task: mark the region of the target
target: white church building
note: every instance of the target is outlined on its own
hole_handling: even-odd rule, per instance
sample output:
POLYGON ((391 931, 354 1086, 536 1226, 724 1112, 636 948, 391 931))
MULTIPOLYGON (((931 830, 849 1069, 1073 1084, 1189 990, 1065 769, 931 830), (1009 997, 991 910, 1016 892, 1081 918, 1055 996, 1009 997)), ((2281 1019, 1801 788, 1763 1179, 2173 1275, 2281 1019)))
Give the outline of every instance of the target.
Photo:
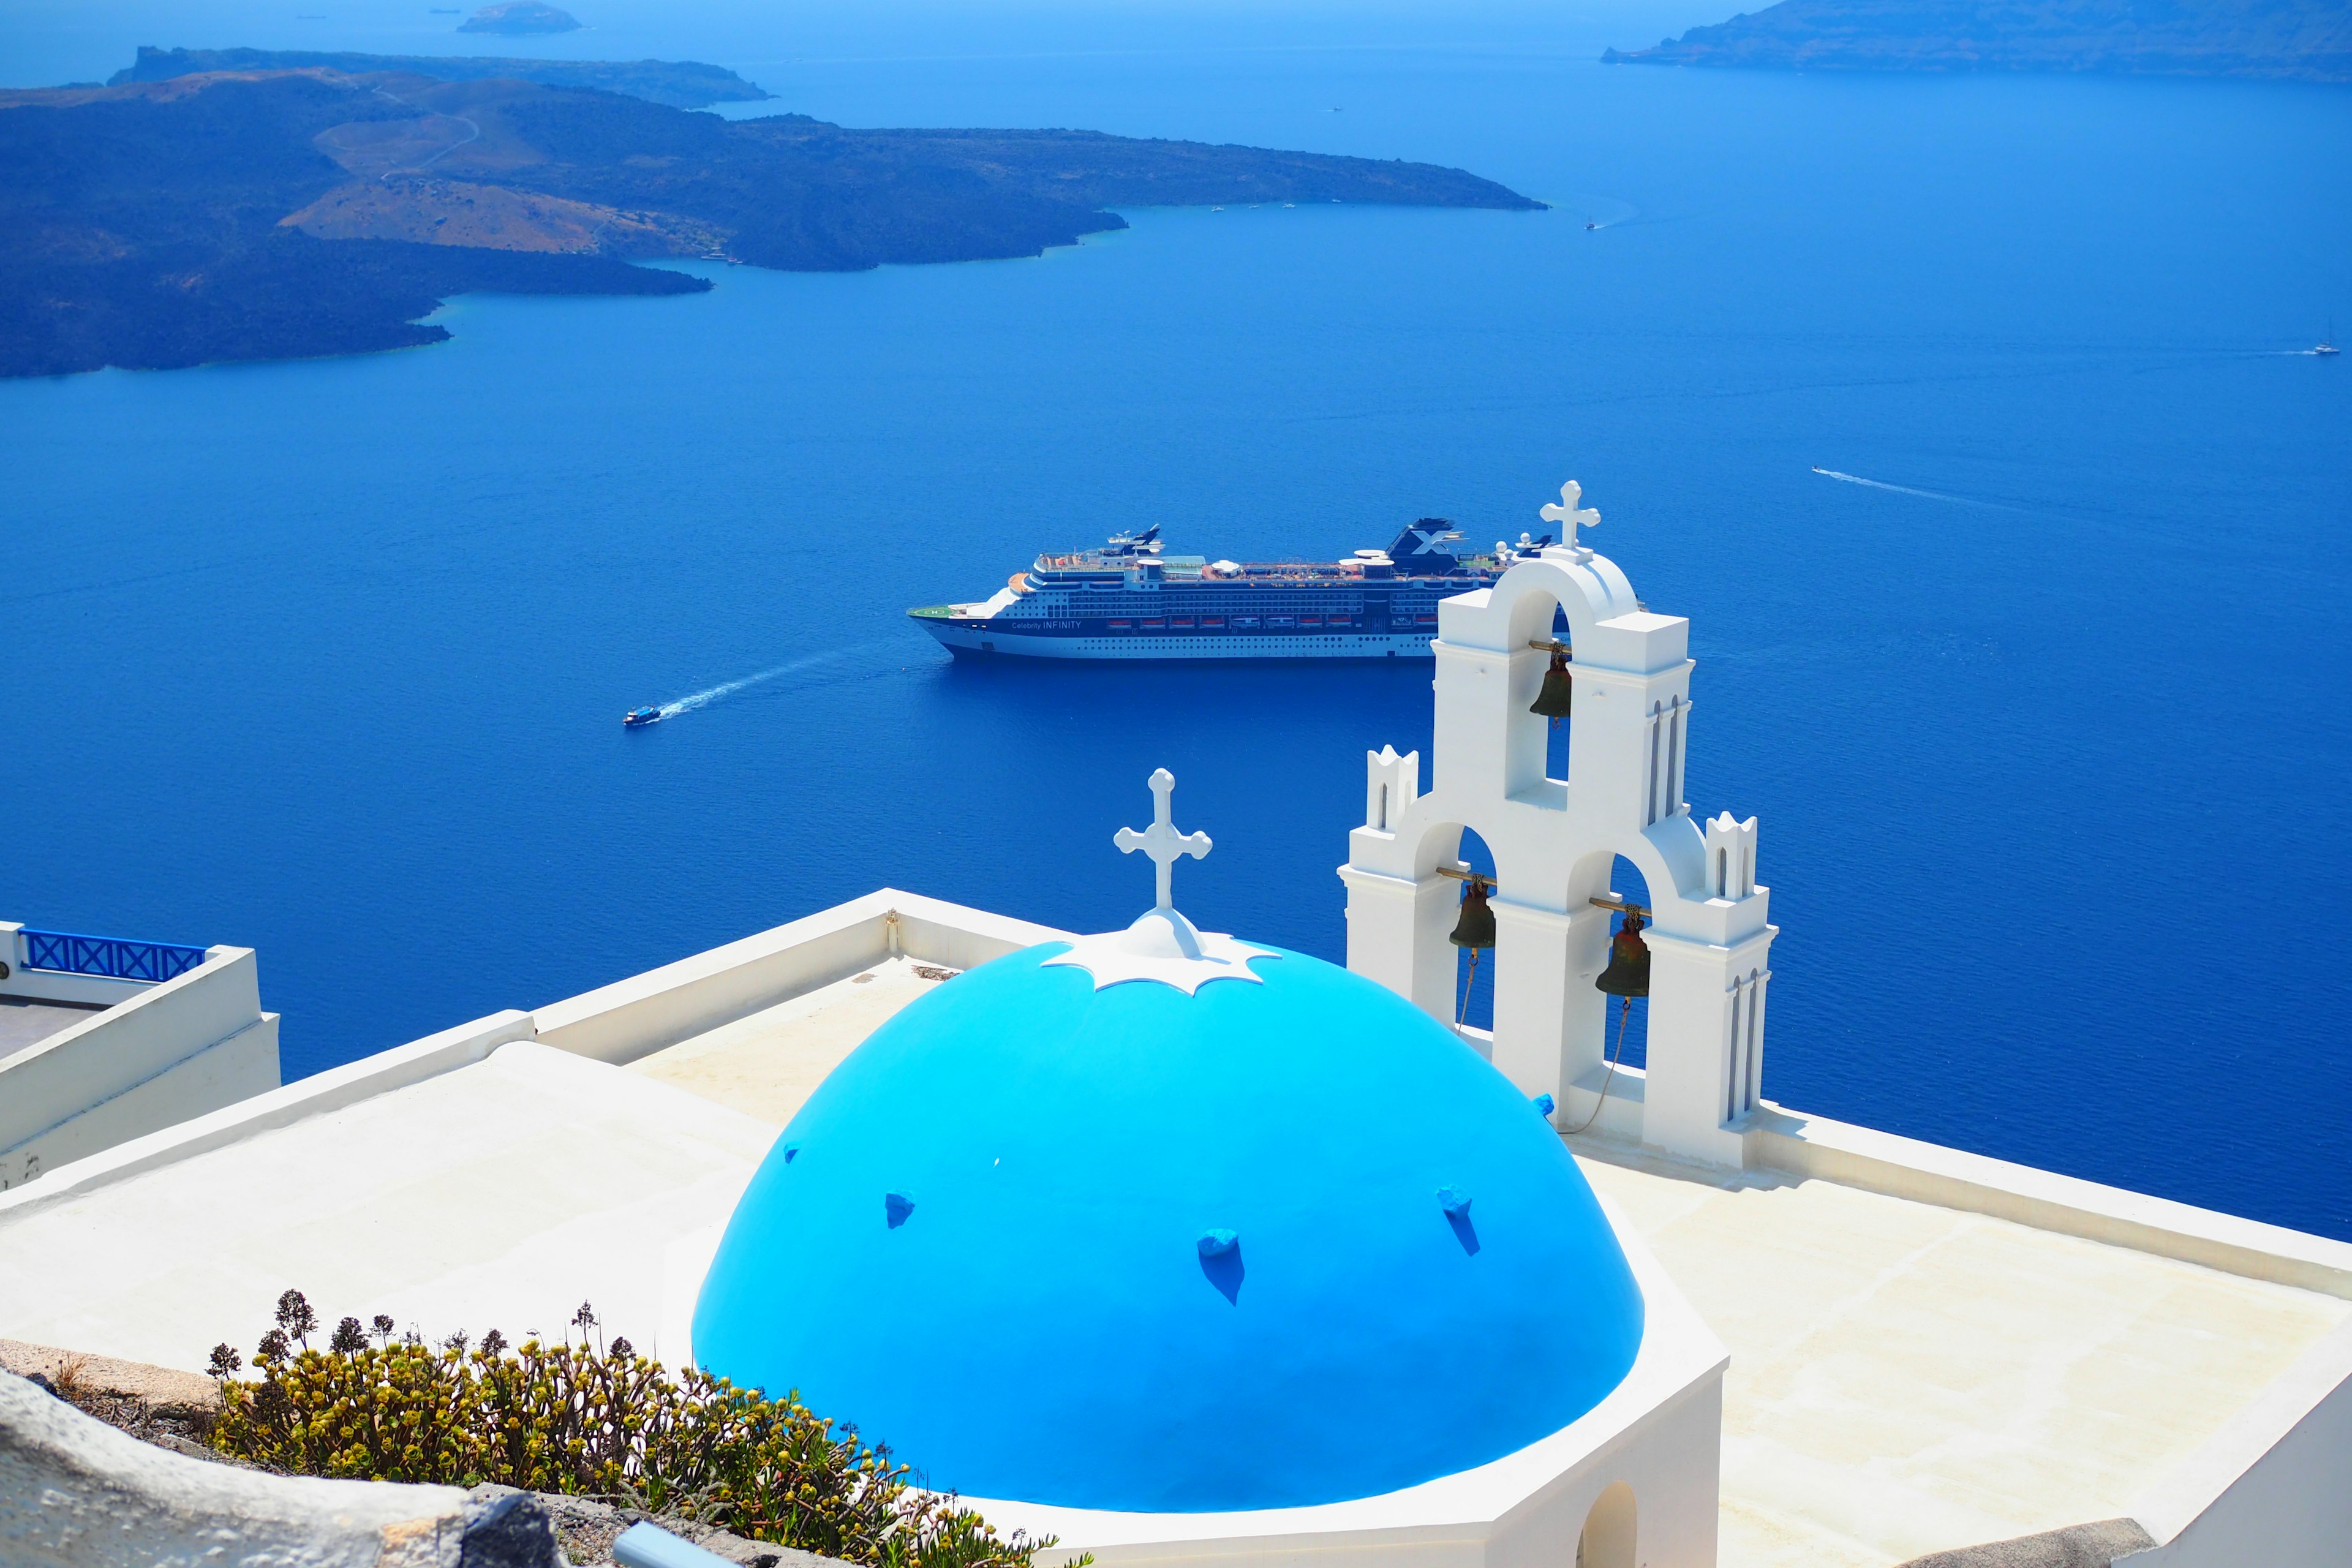
POLYGON ((1441 608, 1432 754, 1370 754, 1363 822, 1331 824, 1349 922, 1346 967, 1194 926, 1181 913, 1184 861, 1211 854, 1164 772, 1151 778, 1153 820, 1116 843, 1152 862, 1153 902, 1126 931, 1080 935, 888 889, 562 1002, 495 1015, 51 1166, 0 1193, 0 1337, 194 1370, 221 1339, 250 1344, 280 1291, 299 1287, 326 1316, 385 1314, 425 1333, 557 1331, 583 1300, 650 1353, 771 1387, 788 1382, 819 1412, 852 1420, 1003 1527, 1050 1534, 1111 1568, 1886 1568, 1915 1561, 2225 1568, 2352 1564, 2352 1246, 1806 1114, 1768 1096, 1771 925, 1755 817, 1682 798, 1695 729, 1688 621, 1643 608, 1623 573, 1577 537, 1599 521, 1570 485, 1542 512, 1562 537, 1441 608), (1493 968, 1492 1031, 1457 1023, 1458 931, 1493 968), (1648 995, 1645 1067, 1615 1056, 1626 993, 1648 995), (1552 717, 1565 705, 1567 777, 1549 776, 1552 717), (1461 861, 1465 832, 1492 852, 1491 875, 1461 861), (1621 858, 1644 886, 1612 887, 1621 858))

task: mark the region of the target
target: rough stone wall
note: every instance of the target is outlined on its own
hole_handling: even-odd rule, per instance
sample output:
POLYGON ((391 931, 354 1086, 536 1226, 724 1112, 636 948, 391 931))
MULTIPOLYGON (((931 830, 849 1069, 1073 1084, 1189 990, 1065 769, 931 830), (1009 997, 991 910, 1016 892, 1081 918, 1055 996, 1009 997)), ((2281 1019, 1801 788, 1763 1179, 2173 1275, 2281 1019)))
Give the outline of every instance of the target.
POLYGON ((0 1560, 13 1568, 197 1568, 197 1564, 250 1564, 270 1568, 559 1568, 562 1562, 546 1517, 526 1495, 508 1490, 287 1478, 202 1461, 143 1443, 95 1419, 23 1378, 0 1372, 0 1560))
POLYGON ((1903 1564, 1900 1568, 2110 1568, 2117 1558, 2156 1544, 2144 1529, 2134 1520, 2119 1519, 2072 1526, 2025 1537, 1932 1553, 1903 1564))

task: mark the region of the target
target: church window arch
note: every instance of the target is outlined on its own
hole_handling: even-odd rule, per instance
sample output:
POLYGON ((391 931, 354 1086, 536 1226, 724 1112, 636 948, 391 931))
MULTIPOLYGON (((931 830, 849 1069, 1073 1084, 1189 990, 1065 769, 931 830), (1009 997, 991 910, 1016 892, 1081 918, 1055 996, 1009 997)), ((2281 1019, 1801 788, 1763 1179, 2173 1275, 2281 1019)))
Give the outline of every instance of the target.
POLYGON ((1572 639, 1566 610, 1558 597, 1539 588, 1528 588, 1514 601, 1509 619, 1511 629, 1506 649, 1513 671, 1507 723, 1506 791, 1515 794, 1536 787, 1541 779, 1564 784, 1570 778, 1570 724, 1565 721, 1557 722, 1531 710, 1551 658, 1530 645, 1553 641, 1566 648, 1572 639))
MULTIPOLYGON (((1492 1032, 1496 952, 1492 949, 1477 952, 1474 960, 1471 950, 1456 948, 1454 1022, 1461 1028, 1492 1032)), ((1490 879, 1489 897, 1494 895, 1495 858, 1483 839, 1474 829, 1462 828, 1457 859, 1471 871, 1490 879)))
POLYGON ((1592 1506, 1578 1536, 1574 1568, 1637 1568, 1638 1510, 1633 1491, 1627 1483, 1618 1480, 1604 1489, 1592 1506))

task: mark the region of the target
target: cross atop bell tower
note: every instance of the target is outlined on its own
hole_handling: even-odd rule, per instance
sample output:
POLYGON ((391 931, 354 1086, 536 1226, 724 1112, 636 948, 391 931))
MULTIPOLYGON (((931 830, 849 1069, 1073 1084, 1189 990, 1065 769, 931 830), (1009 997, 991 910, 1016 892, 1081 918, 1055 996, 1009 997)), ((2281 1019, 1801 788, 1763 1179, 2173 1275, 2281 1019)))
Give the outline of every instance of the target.
POLYGON ((1539 510, 1540 520, 1559 525, 1560 545, 1567 549, 1581 552, 1581 556, 1591 556, 1591 551, 1579 541, 1577 531, 1580 527, 1597 527, 1601 520, 1597 509, 1580 508, 1580 484, 1572 479, 1562 485, 1559 502, 1544 504, 1539 510))
POLYGON ((1172 910, 1172 867, 1182 857, 1205 858, 1213 845, 1206 833, 1180 834, 1171 822, 1171 797, 1175 780, 1169 771, 1160 767, 1147 781, 1155 799, 1155 817, 1150 828, 1140 831, 1121 826, 1114 835, 1114 845, 1124 854, 1141 849, 1155 865, 1156 910, 1172 910))

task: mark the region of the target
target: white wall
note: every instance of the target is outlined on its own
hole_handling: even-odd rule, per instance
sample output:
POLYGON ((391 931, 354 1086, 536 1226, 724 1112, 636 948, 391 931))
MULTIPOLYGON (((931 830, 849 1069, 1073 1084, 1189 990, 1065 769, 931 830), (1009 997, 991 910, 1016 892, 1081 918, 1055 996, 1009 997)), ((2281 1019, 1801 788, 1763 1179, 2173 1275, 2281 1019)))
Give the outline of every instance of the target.
POLYGON ((2352 1299, 2352 1244, 1766 1104, 1750 1119, 1744 1131, 1748 1167, 1773 1170, 2003 1219, 2292 1287, 2352 1299))
POLYGON ((2352 1321, 2311 1348, 2309 1352, 2137 1506, 2135 1515, 2158 1545, 2117 1560, 2116 1568, 2337 1568, 2352 1561, 2352 1321))
MULTIPOLYGON (((0 1189, 15 1185, 104 1149, 278 1087, 278 1016, 259 1008, 257 958, 250 949, 215 946, 201 965, 161 984, 140 987, 129 997, 0 1064, 0 1189)), ((40 983, 61 977, 41 973, 40 983)))
POLYGON ((1035 943, 1066 938, 1070 933, 885 888, 865 897, 537 1010, 533 1018, 541 1043, 619 1065, 859 972, 887 957, 902 953, 958 971, 1035 943))

